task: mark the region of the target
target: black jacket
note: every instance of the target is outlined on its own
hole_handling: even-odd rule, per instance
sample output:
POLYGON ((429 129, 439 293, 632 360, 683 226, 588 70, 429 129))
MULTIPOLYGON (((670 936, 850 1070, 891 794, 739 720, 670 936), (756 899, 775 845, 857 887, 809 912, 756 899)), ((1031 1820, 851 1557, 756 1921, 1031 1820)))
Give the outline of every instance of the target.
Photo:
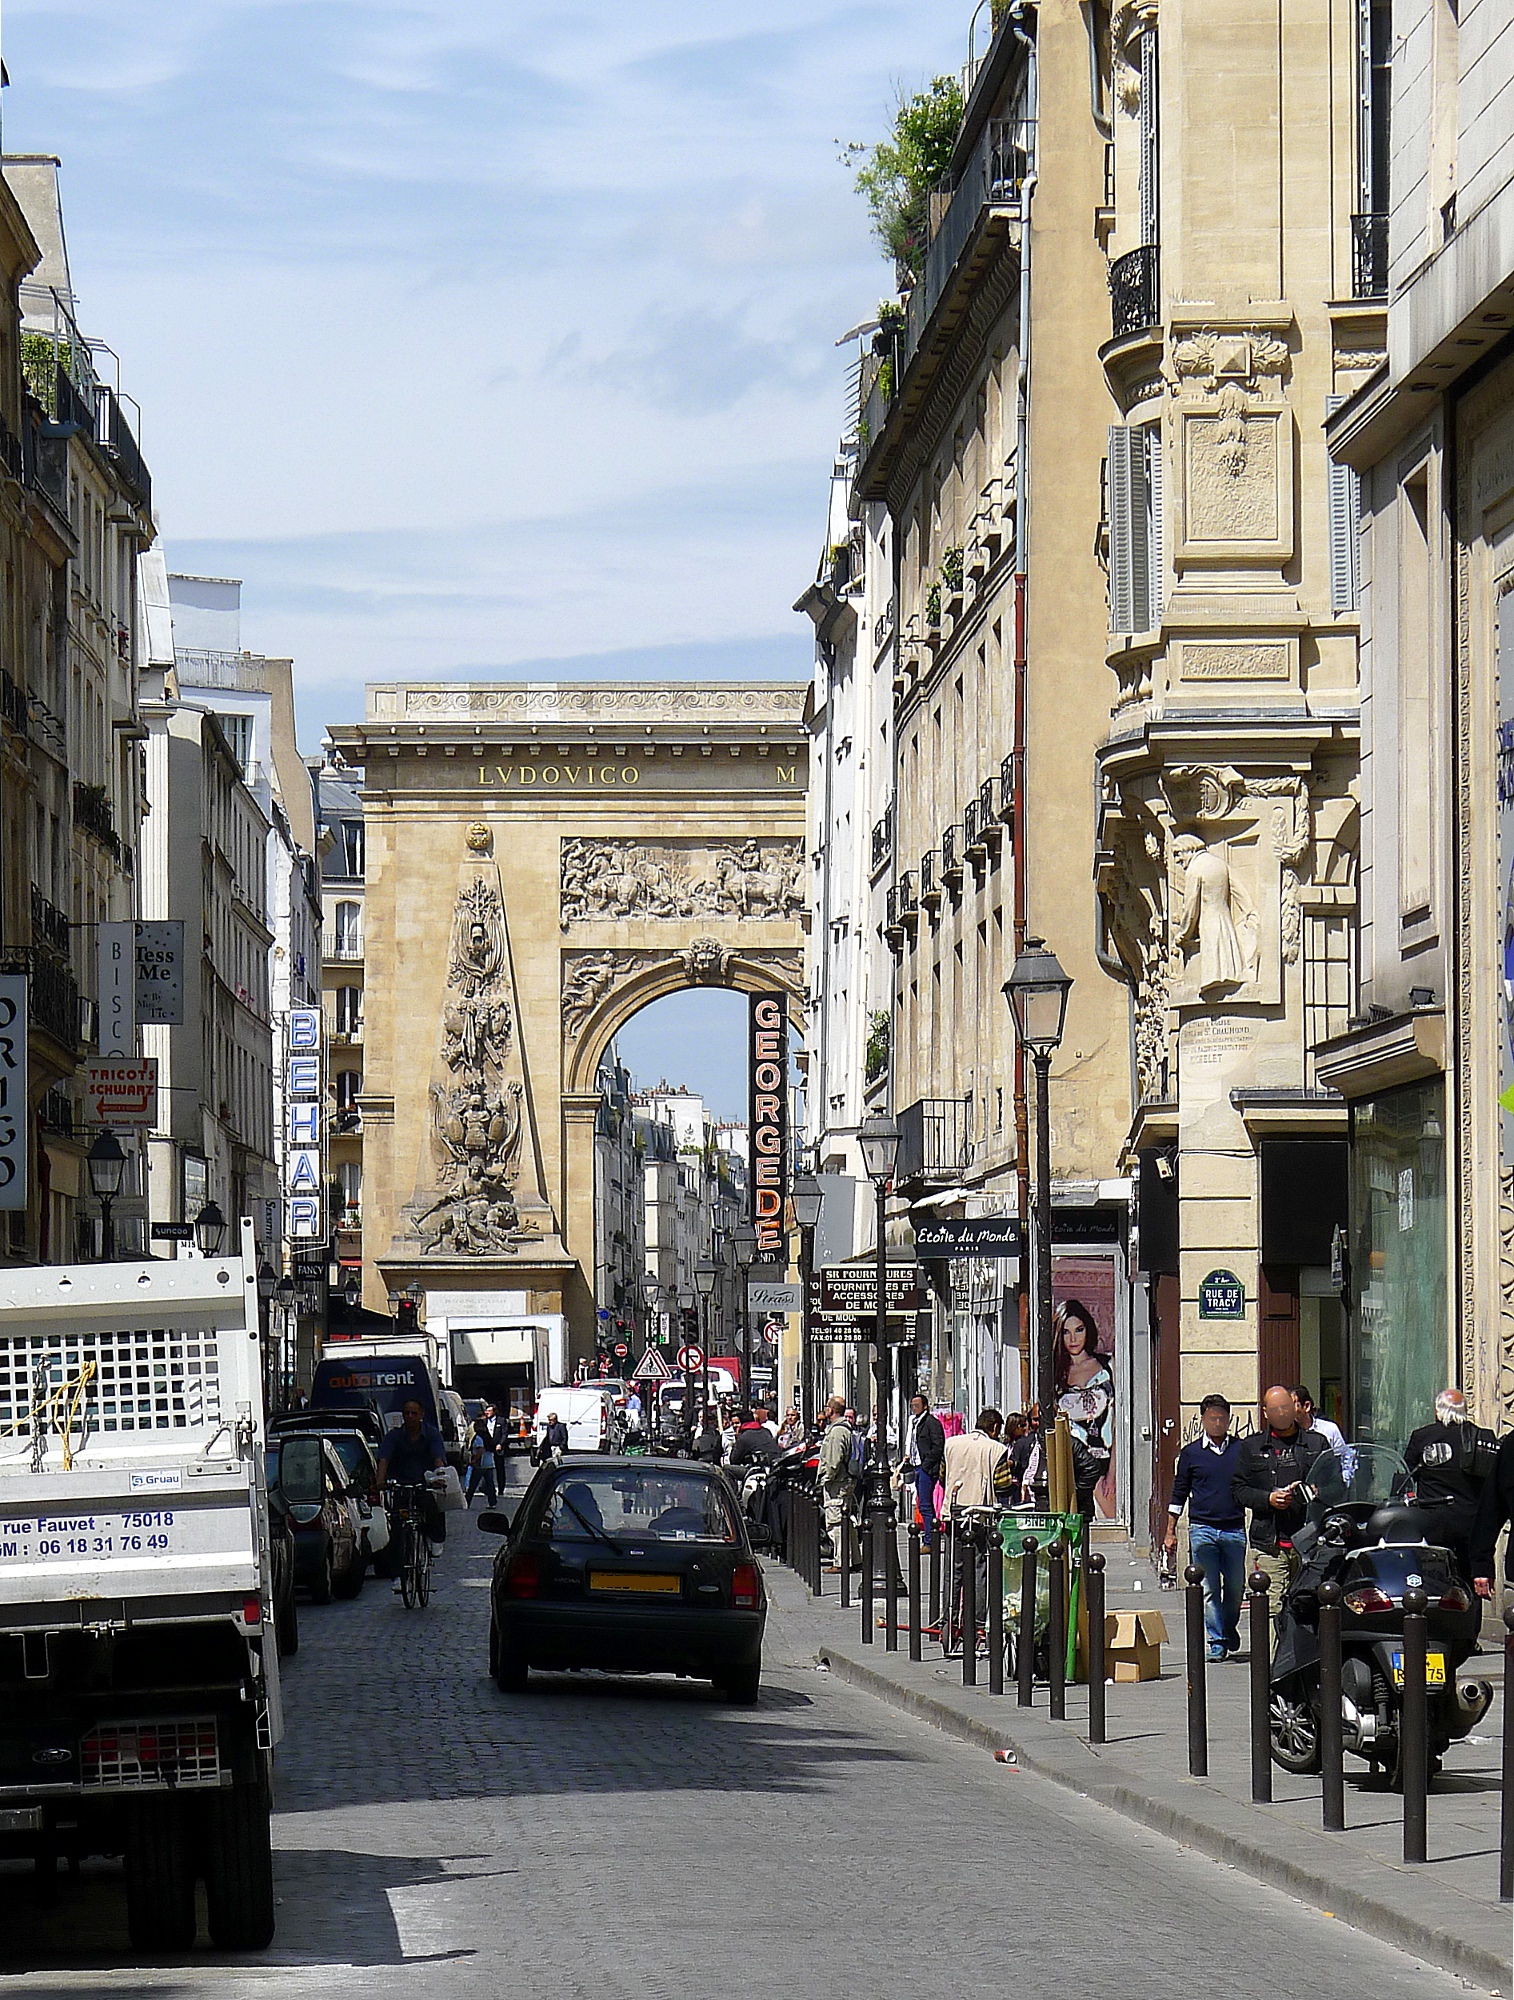
MULTIPOLYGON (((1514 1432, 1500 1439, 1492 1473, 1483 1485, 1472 1542, 1472 1568, 1474 1577, 1492 1577, 1494 1573, 1495 1545, 1498 1534, 1505 1524, 1514 1518, 1514 1432)), ((1504 1556, 1506 1575, 1514 1579, 1514 1536, 1504 1556)))
POLYGON ((1475 1507, 1494 1467, 1499 1445, 1493 1433, 1467 1422, 1436 1422, 1413 1431, 1406 1448, 1405 1459, 1415 1479, 1416 1497, 1423 1502, 1456 1502, 1465 1507, 1475 1507))
POLYGON ((1256 1550, 1275 1555, 1281 1542, 1289 1542, 1308 1516, 1308 1498, 1298 1494, 1286 1510, 1274 1510, 1269 1503, 1269 1493, 1305 1480, 1315 1461, 1332 1450, 1330 1442, 1316 1431, 1297 1429, 1291 1438, 1278 1437, 1269 1428, 1241 1439, 1232 1479, 1232 1493, 1236 1504, 1252 1511, 1248 1542, 1256 1550))
POLYGON ((944 1463, 945 1430, 937 1417, 927 1410, 920 1418, 915 1430, 915 1449, 920 1467, 928 1473, 940 1471, 944 1463))
POLYGON ((774 1435, 763 1425, 754 1424, 740 1428, 733 1443, 729 1463, 734 1466, 755 1462, 771 1464, 780 1454, 780 1448, 774 1435))
POLYGON ((561 1420, 545 1427, 542 1443, 544 1450, 559 1449, 567 1450, 569 1441, 568 1427, 561 1420))
POLYGON ((719 1463, 723 1455, 723 1441, 719 1426, 702 1427, 695 1433, 691 1449, 693 1458, 700 1461, 719 1463))

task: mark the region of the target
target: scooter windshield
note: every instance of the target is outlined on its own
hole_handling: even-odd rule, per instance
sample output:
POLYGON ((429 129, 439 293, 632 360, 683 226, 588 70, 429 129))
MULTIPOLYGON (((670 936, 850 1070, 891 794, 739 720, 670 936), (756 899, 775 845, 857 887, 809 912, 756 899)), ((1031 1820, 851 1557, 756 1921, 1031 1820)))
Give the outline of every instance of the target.
POLYGON ((1399 1452, 1387 1446, 1360 1444, 1325 1451, 1312 1464, 1304 1482, 1310 1492, 1309 1521, 1317 1525, 1332 1509, 1344 1505, 1378 1506, 1403 1496, 1411 1479, 1405 1460, 1399 1452))

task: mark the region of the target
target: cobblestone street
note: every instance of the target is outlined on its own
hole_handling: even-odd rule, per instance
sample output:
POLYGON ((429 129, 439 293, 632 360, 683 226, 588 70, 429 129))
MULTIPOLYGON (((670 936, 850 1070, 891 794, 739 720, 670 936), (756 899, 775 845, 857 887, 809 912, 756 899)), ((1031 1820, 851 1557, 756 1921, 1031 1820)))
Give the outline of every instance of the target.
POLYGON ((755 1712, 719 1705, 703 1685, 539 1679, 524 1699, 502 1698, 485 1672, 486 1582, 494 1545, 457 1516, 429 1610, 405 1614, 385 1583, 370 1580, 356 1604, 301 1608, 301 1651, 285 1675, 288 1731, 278 1765, 279 1932, 268 1954, 242 1965, 205 1950, 168 1967, 133 1966, 117 1868, 96 1863, 39 1912, 29 1872, 0 1870, 0 1993, 249 1996, 492 1994, 541 1989, 574 1996, 830 1995, 838 1984, 901 2000, 946 1977, 956 1994, 1049 1993, 1070 1976, 1079 1989, 1153 2000, 1189 1983, 1198 1949, 1203 1991, 1217 2000, 1271 2000, 1283 1965, 1290 2000, 1450 1995, 1463 1985, 939 1734, 818 1672, 779 1613, 770 1621, 764 1694, 755 1712))

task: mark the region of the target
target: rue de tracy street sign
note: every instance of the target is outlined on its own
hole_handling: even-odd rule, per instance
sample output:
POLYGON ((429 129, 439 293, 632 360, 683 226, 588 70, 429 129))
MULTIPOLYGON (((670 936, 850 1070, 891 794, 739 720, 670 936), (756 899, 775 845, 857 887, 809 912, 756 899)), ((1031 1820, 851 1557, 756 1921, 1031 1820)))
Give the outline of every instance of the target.
POLYGON ((1216 1269, 1207 1274, 1198 1285, 1198 1315, 1201 1320, 1242 1320, 1245 1315, 1245 1289, 1238 1277, 1228 1269, 1216 1269))

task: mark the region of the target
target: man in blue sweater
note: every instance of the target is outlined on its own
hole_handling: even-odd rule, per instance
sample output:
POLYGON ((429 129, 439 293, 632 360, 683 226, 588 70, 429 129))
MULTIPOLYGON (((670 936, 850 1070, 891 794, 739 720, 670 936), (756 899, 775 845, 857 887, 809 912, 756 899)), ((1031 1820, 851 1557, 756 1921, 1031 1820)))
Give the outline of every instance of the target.
POLYGON ((1221 1661, 1240 1649, 1239 1619, 1246 1578, 1246 1540, 1244 1511, 1232 1497, 1232 1478, 1240 1441, 1229 1434, 1231 1408, 1224 1396, 1211 1393, 1200 1404, 1202 1434, 1179 1453, 1169 1509, 1168 1550, 1177 1548, 1177 1523, 1186 1505, 1189 1513, 1191 1561, 1203 1571, 1209 1661, 1221 1661))

